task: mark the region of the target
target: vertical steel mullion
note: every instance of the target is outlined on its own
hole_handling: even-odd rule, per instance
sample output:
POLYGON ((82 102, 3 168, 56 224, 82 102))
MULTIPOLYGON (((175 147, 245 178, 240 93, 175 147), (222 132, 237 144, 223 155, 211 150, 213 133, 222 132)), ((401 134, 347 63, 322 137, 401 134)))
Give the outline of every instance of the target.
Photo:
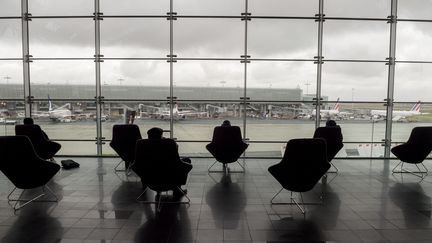
POLYGON ((169 73, 170 71, 170 81, 169 79, 170 85, 169 105, 170 109, 170 139, 174 138, 174 125, 173 127, 174 121, 173 113, 174 103, 173 97, 174 93, 174 89, 173 84, 174 86, 173 67, 173 54, 174 56, 173 49, 173 0, 170 0, 170 12, 169 16, 170 28, 170 49, 169 53, 170 59, 169 57, 170 68, 169 73))
POLYGON ((394 99, 394 89, 395 67, 396 45, 396 37, 397 15, 397 0, 391 0, 391 5, 390 28, 390 36, 388 64, 388 81, 387 96, 386 100, 387 104, 386 111, 386 119, 385 143, 384 157, 390 157, 391 142, 392 134, 393 105, 394 99))
POLYGON ((26 118, 31 116, 32 102, 30 82, 30 63, 29 40, 29 27, 28 20, 29 22, 28 15, 28 0, 21 0, 21 12, 22 34, 22 44, 23 66, 23 82, 24 94, 25 114, 26 118))
POLYGON ((95 81, 96 95, 95 99, 96 103, 96 126, 97 132, 96 136, 97 144, 97 155, 100 156, 102 155, 102 123, 101 118, 103 105, 101 102, 101 74, 100 59, 101 55, 100 50, 100 15, 99 17, 100 9, 99 0, 95 0, 94 18, 95 24, 95 76, 96 80, 95 81))
POLYGON ((243 138, 246 139, 247 137, 247 106, 246 102, 247 94, 247 76, 248 56, 248 17, 249 19, 248 12, 248 0, 245 0, 245 29, 244 36, 245 34, 244 43, 244 77, 243 98, 243 138))
POLYGON ((319 127, 321 118, 320 116, 321 100, 321 91, 322 69, 322 56, 323 34, 323 22, 324 12, 323 8, 324 4, 324 0, 319 0, 319 11, 318 16, 319 14, 318 27, 318 39, 317 60, 317 70, 316 91, 316 115, 315 128, 319 127))

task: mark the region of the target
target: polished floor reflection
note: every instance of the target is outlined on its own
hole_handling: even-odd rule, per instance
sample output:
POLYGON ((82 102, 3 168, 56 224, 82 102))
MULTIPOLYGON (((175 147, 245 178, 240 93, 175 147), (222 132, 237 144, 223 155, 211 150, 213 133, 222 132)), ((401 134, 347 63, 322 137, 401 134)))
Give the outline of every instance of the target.
MULTIPOLYGON (((190 175, 187 186, 190 205, 163 205, 157 214, 154 205, 139 204, 135 199, 142 192, 141 183, 133 176, 127 176, 123 173, 113 173, 117 159, 74 158, 82 167, 78 169, 61 171, 49 185, 60 198, 60 203, 33 203, 14 214, 13 210, 7 202, 6 197, 13 186, 4 176, 0 174, 0 242, 69 242, 120 242, 124 243, 137 242, 330 242, 432 242, 432 231, 431 216, 432 176, 422 179, 412 175, 392 175, 389 171, 398 161, 368 160, 341 160, 335 161, 339 174, 329 174, 326 183, 320 183, 310 192, 305 194, 305 202, 319 202, 322 194, 323 205, 307 206, 306 218, 295 206, 280 205, 274 206, 269 205, 270 199, 281 187, 267 171, 268 166, 279 161, 259 160, 245 160, 246 174, 234 173, 227 175, 220 173, 207 174, 207 167, 214 161, 209 159, 193 159, 194 167, 190 175)), ((289 201, 289 193, 285 192, 277 199, 281 201, 289 201)), ((151 200, 155 195, 151 192, 146 195, 151 200)), ((165 200, 171 200, 169 195, 162 195, 165 200)), ((426 161, 426 166, 431 168, 431 161, 426 161)), ((234 166, 232 170, 240 169, 234 166)))

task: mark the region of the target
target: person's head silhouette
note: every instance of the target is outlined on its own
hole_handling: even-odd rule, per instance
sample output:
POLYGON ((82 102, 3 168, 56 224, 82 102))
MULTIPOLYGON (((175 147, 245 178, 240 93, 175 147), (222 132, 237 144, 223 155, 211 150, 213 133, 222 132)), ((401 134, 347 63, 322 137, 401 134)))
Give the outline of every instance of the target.
POLYGON ((162 138, 163 130, 163 129, 156 127, 154 127, 152 128, 147 131, 148 139, 160 139, 162 138))
POLYGON ((26 125, 30 125, 34 124, 34 122, 32 118, 28 117, 26 117, 25 119, 24 117, 23 123, 26 125))
POLYGON ((326 125, 326 127, 333 127, 337 126, 336 122, 333 120, 327 120, 326 125))
POLYGON ((224 120, 222 124, 222 126, 231 126, 231 124, 229 120, 224 120))

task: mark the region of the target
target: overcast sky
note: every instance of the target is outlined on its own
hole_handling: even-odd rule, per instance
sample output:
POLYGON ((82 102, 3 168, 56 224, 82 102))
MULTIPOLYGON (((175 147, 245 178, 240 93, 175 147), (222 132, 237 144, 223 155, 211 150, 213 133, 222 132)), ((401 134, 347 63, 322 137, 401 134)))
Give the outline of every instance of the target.
MULTIPOLYGON (((238 19, 192 18, 179 18, 174 24, 174 53, 179 57, 239 58, 244 52, 244 22, 238 19)), ((254 19, 248 23, 248 53, 253 58, 289 58, 312 59, 317 53, 317 23, 312 20, 254 19)), ((146 57, 161 58, 169 54, 169 22, 164 18, 141 19, 105 18, 101 23, 101 52, 106 57, 146 57)), ((327 59, 356 59, 385 60, 389 52, 389 25, 384 21, 345 21, 327 20, 324 25, 323 56, 327 59)), ((30 54, 34 57, 94 57, 94 21, 90 18, 76 19, 34 19, 30 23, 30 54)), ((384 63, 359 63, 325 62, 323 66, 322 93, 332 99, 382 101, 386 96, 388 68, 384 63)), ((316 66, 311 62, 263 62, 253 61, 248 67, 248 87, 301 88, 306 92, 313 93, 316 89, 316 66)), ((174 64, 174 78, 176 86, 243 87, 244 65, 237 61, 180 61, 174 64)), ((108 60, 102 63, 102 83, 106 85, 169 85, 169 64, 165 61, 118 61, 108 60)), ((75 61, 34 61, 31 65, 31 81, 35 83, 95 84, 94 62, 90 60, 75 61)), ((395 98, 401 101, 432 101, 432 64, 397 64, 395 98)), ((398 22, 397 36, 397 60, 432 60, 432 23, 398 22)), ((361 17, 386 18, 390 13, 390 0, 325 0, 325 12, 327 17, 361 17)), ((313 17, 318 11, 318 0, 249 0, 249 11, 252 15, 301 16, 313 17)), ((174 0, 174 10, 179 15, 238 15, 245 10, 244 0, 174 0)), ((165 15, 169 10, 169 0, 100 0, 103 15, 135 14, 165 15)), ((53 15, 92 15, 94 4, 92 0, 30 0, 29 10, 34 16, 53 15)), ((0 20, 0 58, 21 57, 21 20, 0 20)), ((432 19, 432 0, 399 0, 398 18, 421 18, 432 19)), ((22 64, 18 61, 0 61, 0 82, 22 82, 22 64)), ((19 16, 20 8, 18 0, 0 0, 0 16, 19 16)))

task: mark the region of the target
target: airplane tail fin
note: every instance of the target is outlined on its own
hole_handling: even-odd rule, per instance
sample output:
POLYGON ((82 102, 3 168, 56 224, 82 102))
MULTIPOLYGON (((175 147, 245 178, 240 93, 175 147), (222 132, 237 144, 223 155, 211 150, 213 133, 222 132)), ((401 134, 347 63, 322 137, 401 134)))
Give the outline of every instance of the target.
POLYGON ((339 98, 338 98, 333 108, 333 110, 335 110, 339 111, 340 109, 339 98))
POLYGON ((179 112, 178 108, 178 104, 176 103, 174 103, 173 110, 173 114, 177 114, 179 112))
POLYGON ((421 105, 421 101, 419 101, 411 108, 411 112, 412 111, 420 112, 421 105))
POLYGON ((54 110, 53 109, 51 100, 49 94, 48 96, 49 110, 50 111, 54 110))

